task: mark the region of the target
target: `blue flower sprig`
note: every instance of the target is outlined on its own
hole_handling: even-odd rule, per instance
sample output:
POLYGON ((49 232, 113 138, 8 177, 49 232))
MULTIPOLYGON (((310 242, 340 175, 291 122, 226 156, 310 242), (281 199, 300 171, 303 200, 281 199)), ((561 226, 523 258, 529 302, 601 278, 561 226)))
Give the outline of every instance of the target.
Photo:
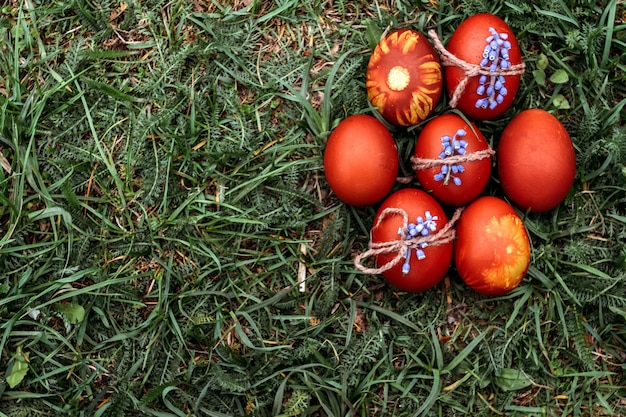
MULTIPOLYGON (((416 219, 416 223, 409 223, 406 228, 400 228, 397 234, 401 235, 404 240, 409 241, 414 238, 425 237, 437 231, 437 224, 438 216, 432 216, 431 212, 427 210, 423 216, 418 216, 416 219)), ((422 242, 413 248, 417 259, 421 260, 426 257, 425 252, 422 250, 429 245, 425 242, 422 242)), ((407 274, 410 270, 411 248, 407 248, 404 255, 405 261, 402 268, 402 273, 407 274)))
MULTIPOLYGON (((508 34, 504 33, 498 33, 494 28, 490 27, 488 31, 492 34, 486 38, 487 45, 485 47, 483 53, 483 58, 480 63, 481 68, 488 69, 491 73, 511 68, 511 64, 509 60, 509 51, 511 47, 511 43, 508 39, 508 34)), ((480 98, 476 101, 476 108, 487 108, 494 109, 498 104, 502 103, 508 91, 505 85, 505 77, 502 75, 481 75, 479 78, 479 85, 476 92, 480 96, 486 95, 486 97, 480 98)))
MULTIPOLYGON (((447 135, 441 136, 442 147, 442 151, 439 155, 439 159, 445 159, 457 155, 464 156, 467 151, 468 142, 462 139, 460 139, 466 135, 465 129, 458 129, 452 138, 447 135)), ((451 177, 455 185, 459 186, 462 184, 462 180, 457 176, 460 173, 464 172, 464 165, 461 163, 454 163, 450 164, 445 164, 441 165, 440 172, 434 175, 435 181, 443 181, 447 185, 451 177)))

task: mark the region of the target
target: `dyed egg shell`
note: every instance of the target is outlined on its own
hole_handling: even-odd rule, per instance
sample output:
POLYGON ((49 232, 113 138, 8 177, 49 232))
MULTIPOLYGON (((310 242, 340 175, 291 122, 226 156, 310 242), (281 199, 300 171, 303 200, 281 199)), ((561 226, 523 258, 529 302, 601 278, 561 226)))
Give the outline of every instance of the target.
POLYGON ((384 124, 371 115, 352 115, 341 121, 329 136, 324 153, 324 170, 327 181, 332 191, 344 202, 350 205, 359 206, 371 205, 380 201, 390 192, 396 181, 399 167, 398 152, 396 144, 391 134, 384 124))
POLYGON ((455 114, 444 114, 433 119, 425 125, 418 138, 414 152, 414 157, 423 159, 438 160, 443 160, 461 156, 478 155, 477 152, 484 152, 484 158, 458 163, 434 166, 430 168, 416 169, 416 177, 423 188, 428 191, 440 202, 448 205, 459 206, 466 204, 480 195, 490 179, 492 161, 489 152, 490 148, 488 143, 478 128, 474 124, 469 124, 462 118, 455 114))
MULTIPOLYGON (((374 226, 371 231, 371 239, 373 243, 390 242, 403 238, 407 231, 401 232, 403 224, 403 217, 399 214, 383 215, 384 211, 389 208, 404 210, 408 216, 408 222, 416 227, 420 236, 424 229, 429 233, 435 233, 445 225, 448 220, 444 211, 437 201, 424 191, 413 188, 406 188, 395 192, 385 199, 379 208, 374 220, 374 226)), ((414 292, 420 292, 428 290, 440 282, 447 272, 451 263, 452 257, 453 245, 451 241, 440 245, 429 245, 425 247, 410 250, 408 256, 395 264, 392 268, 382 272, 383 277, 393 286, 403 291, 414 292)), ((393 261, 397 253, 377 255, 375 264, 379 267, 393 261)))
POLYGON ((401 126, 409 126, 417 124, 427 118, 439 101, 442 93, 442 73, 439 57, 427 38, 417 31, 408 29, 401 29, 393 32, 382 39, 376 47, 371 56, 367 67, 366 82, 367 93, 370 101, 387 121, 394 125, 401 126))
POLYGON ((498 173, 503 191, 522 211, 538 212, 548 211, 559 205, 566 197, 574 183, 576 171, 576 155, 570 136, 565 128, 556 117, 542 109, 529 109, 521 112, 510 121, 502 132, 497 149, 497 159, 498 173))
POLYGON ((465 283, 476 292, 489 296, 496 296, 503 295, 511 291, 519 285, 525 275, 530 262, 530 242, 523 222, 512 207, 504 200, 491 196, 483 196, 470 203, 464 210, 456 226, 456 241, 454 251, 454 263, 459 274, 465 283))
MULTIPOLYGON (((510 27, 500 18, 492 14, 483 13, 472 16, 463 21, 451 36, 446 46, 447 50, 456 57, 470 64, 479 65, 486 70, 492 72, 497 69, 509 68, 522 63, 521 52, 515 37, 510 27)), ((470 77, 455 107, 473 120, 493 120, 502 115, 511 105, 518 91, 521 75, 478 75, 470 77)), ((448 94, 451 98, 459 85, 466 77, 465 71, 457 66, 445 66, 444 71, 445 83, 448 94)))

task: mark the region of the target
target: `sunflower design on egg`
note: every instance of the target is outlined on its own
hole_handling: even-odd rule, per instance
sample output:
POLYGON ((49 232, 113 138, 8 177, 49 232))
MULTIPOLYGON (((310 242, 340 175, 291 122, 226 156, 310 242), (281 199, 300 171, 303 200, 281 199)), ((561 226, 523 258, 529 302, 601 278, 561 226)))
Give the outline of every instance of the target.
POLYGON ((382 39, 374 50, 369 60, 366 77, 366 85, 368 97, 372 105, 376 107, 385 120, 396 126, 412 126, 426 119, 438 103, 442 93, 442 70, 438 55, 425 36, 415 30, 407 29, 401 29, 393 32, 382 39))

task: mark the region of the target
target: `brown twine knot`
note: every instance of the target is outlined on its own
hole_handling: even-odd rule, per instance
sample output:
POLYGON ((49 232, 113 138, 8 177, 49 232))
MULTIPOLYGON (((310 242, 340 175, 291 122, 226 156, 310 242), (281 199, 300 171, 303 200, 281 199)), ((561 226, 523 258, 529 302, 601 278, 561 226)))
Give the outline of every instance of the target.
POLYGON ((449 103, 450 107, 455 108, 460 98, 464 92, 470 78, 480 75, 494 76, 501 75, 505 76, 514 75, 520 75, 524 73, 526 67, 524 63, 513 65, 505 69, 499 69, 492 71, 477 64, 471 64, 457 57, 445 49, 435 30, 431 29, 428 34, 433 41, 435 47, 441 56, 441 63, 445 66, 455 66, 463 70, 465 77, 457 86, 453 93, 449 103))
POLYGON ((486 149, 462 155, 451 155, 444 158, 434 159, 420 158, 414 156, 410 158, 414 170, 417 171, 431 168, 444 165, 452 165, 484 159, 495 154, 495 152, 490 146, 486 149))
POLYGON ((411 250, 417 248, 422 248, 425 243, 428 246, 436 246, 448 243, 455 239, 456 233, 453 227, 460 217, 463 208, 457 209, 451 219, 436 233, 412 238, 408 240, 404 238, 408 225, 408 215, 404 209, 388 207, 382 211, 372 229, 373 230, 380 226, 383 220, 390 215, 401 215, 403 219, 403 223, 399 233, 399 239, 385 242, 372 242, 371 237, 368 246, 368 250, 354 258, 355 267, 365 274, 380 274, 394 267, 399 261, 405 257, 407 250, 411 250), (377 268, 370 268, 366 267, 361 263, 364 259, 382 254, 391 254, 396 252, 396 256, 390 261, 377 268))

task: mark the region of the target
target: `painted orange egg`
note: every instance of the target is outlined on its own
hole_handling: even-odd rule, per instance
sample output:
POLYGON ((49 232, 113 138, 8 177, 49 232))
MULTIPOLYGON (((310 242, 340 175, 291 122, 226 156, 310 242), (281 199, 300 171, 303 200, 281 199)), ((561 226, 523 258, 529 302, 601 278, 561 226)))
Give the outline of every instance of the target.
POLYGON ((454 263, 459 274, 465 283, 475 291, 481 294, 491 296, 503 295, 515 289, 520 283, 525 275, 530 262, 530 241, 522 220, 507 202, 494 196, 483 196, 475 200, 465 208, 456 226, 456 241, 454 251, 454 263))
POLYGON ((527 109, 515 116, 503 130, 497 147, 498 174, 504 192, 520 209, 537 213, 551 210, 560 204, 568 194, 574 182, 576 173, 576 154, 570 137, 566 129, 555 116, 542 109, 527 109))
POLYGON ((324 153, 324 170, 327 181, 331 189, 343 202, 355 206, 364 206, 374 204, 381 200, 390 192, 396 181, 399 164, 397 146, 391 134, 384 124, 373 116, 362 114, 350 116, 342 120, 329 136, 324 153))
POLYGON ((419 32, 409 29, 401 29, 393 32, 382 39, 376 47, 371 56, 368 65, 366 79, 367 93, 370 101, 387 121, 398 126, 409 126, 414 125, 426 119, 440 100, 443 85, 441 65, 437 54, 427 38, 419 32))

